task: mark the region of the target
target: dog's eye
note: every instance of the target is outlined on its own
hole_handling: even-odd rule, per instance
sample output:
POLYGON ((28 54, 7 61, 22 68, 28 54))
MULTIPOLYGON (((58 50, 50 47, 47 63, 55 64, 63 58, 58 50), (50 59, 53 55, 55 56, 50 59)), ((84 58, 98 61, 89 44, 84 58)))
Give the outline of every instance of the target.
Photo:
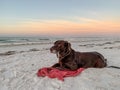
POLYGON ((54 45, 54 47, 60 47, 62 45, 54 45))
POLYGON ((63 44, 67 47, 68 45, 68 43, 63 44))

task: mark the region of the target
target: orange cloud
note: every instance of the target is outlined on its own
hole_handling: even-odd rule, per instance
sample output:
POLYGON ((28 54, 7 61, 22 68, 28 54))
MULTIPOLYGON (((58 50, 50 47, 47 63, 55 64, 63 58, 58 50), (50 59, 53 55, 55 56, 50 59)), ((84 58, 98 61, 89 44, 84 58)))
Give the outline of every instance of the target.
POLYGON ((26 33, 31 34, 53 34, 58 35, 69 34, 73 35, 74 34, 99 34, 106 33, 104 34, 115 33, 120 33, 120 21, 104 20, 98 20, 83 18, 78 18, 76 23, 76 21, 59 20, 48 20, 38 21, 34 21, 22 22, 18 24, 5 26, 0 29, 3 29, 0 33, 8 33, 6 32, 11 33, 18 33, 23 34, 21 33, 28 34, 26 33))

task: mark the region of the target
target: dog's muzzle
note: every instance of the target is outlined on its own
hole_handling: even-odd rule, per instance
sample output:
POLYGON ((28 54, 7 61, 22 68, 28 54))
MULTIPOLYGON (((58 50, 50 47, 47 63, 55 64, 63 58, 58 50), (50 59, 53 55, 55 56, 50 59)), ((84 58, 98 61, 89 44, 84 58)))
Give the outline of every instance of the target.
POLYGON ((56 55, 57 51, 55 49, 51 48, 50 47, 50 52, 53 53, 55 53, 56 55))
POLYGON ((56 50, 52 50, 51 53, 55 53, 56 55, 57 51, 56 50))

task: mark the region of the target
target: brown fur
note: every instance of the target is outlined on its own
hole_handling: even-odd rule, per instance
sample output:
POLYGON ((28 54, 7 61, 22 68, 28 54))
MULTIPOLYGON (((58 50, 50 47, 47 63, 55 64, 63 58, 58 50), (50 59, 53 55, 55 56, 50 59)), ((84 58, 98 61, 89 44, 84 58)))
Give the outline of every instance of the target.
POLYGON ((95 52, 77 52, 71 48, 71 44, 68 42, 63 40, 59 40, 54 43, 54 46, 51 47, 50 50, 51 52, 56 54, 59 59, 59 62, 53 65, 52 67, 53 67, 63 70, 67 70, 65 69, 70 70, 75 70, 79 68, 90 68, 92 67, 97 68, 101 68, 106 67, 107 63, 106 65, 106 59, 104 59, 103 55, 99 54, 101 53, 95 52))

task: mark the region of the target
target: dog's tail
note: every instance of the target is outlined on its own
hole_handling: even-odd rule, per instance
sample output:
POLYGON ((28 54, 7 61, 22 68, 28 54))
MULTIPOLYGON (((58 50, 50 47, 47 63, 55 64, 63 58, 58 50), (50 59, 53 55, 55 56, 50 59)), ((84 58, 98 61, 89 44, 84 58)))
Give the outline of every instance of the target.
POLYGON ((107 66, 107 68, 113 68, 120 69, 120 67, 116 66, 107 66))
POLYGON ((96 52, 100 58, 104 61, 106 68, 113 68, 120 69, 120 67, 116 66, 107 66, 107 59, 105 59, 103 55, 97 52, 96 52))

